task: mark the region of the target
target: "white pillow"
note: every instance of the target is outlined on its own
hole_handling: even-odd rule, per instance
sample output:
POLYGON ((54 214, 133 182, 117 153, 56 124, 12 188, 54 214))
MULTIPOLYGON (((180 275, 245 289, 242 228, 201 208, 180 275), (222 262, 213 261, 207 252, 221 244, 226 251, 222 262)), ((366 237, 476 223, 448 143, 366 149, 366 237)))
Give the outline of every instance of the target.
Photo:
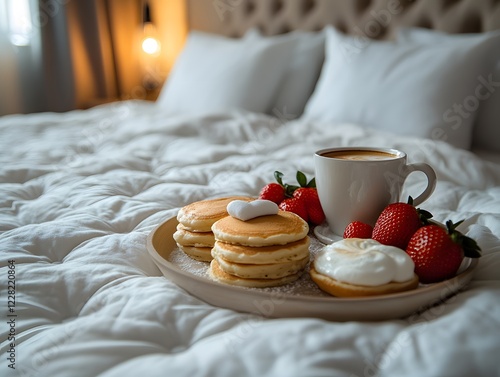
POLYGON ((487 69, 483 61, 487 51, 500 41, 498 37, 485 39, 466 45, 451 45, 446 47, 419 43, 406 43, 370 40, 366 38, 344 35, 330 27, 327 31, 325 64, 315 91, 306 106, 303 119, 326 122, 353 122, 364 126, 395 133, 444 140, 453 145, 463 148, 470 148, 473 117, 464 118, 459 125, 444 121, 452 116, 453 104, 462 102, 476 87, 476 76, 487 69))
POLYGON ((290 59, 286 66, 285 73, 278 91, 273 102, 271 114, 288 120, 299 117, 302 113, 307 102, 314 89, 320 74, 324 59, 325 41, 325 35, 324 31, 316 32, 294 31, 289 33, 270 37, 262 36, 257 29, 252 29, 247 32, 246 37, 256 40, 268 39, 273 40, 294 40, 294 47, 290 59))
POLYGON ((257 112, 268 112, 272 106, 272 100, 276 94, 285 70, 283 68, 288 64, 294 44, 294 40, 252 40, 248 38, 234 39, 196 31, 192 31, 189 35, 185 46, 174 66, 164 87, 161 92, 157 101, 158 105, 164 108, 168 114, 224 112, 239 109, 257 112))
MULTIPOLYGON (((462 106, 468 105, 468 109, 463 109, 464 113, 477 113, 476 121, 473 128, 472 141, 472 146, 493 151, 500 152, 500 44, 497 44, 496 48, 491 48, 486 59, 497 63, 490 72, 486 71, 486 75, 477 74, 476 79, 476 85, 474 91, 468 94, 473 98, 464 99, 465 105, 462 101, 462 106)), ((452 43, 459 44, 470 44, 486 38, 494 38, 498 32, 475 34, 447 34, 437 31, 419 28, 403 28, 398 33, 397 38, 403 42, 416 42, 439 45, 452 43)), ((460 117, 461 118, 459 114, 453 114, 460 117)))

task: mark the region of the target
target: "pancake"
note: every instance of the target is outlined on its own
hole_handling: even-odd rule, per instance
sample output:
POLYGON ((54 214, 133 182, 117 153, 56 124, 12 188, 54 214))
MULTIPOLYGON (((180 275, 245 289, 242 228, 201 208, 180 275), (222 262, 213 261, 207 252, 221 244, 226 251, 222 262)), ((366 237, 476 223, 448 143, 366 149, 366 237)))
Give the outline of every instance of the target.
POLYGON ((297 261, 293 261, 281 263, 267 264, 259 264, 255 265, 249 264, 242 264, 229 262, 217 255, 212 253, 212 255, 219 265, 222 270, 227 273, 234 276, 247 279, 276 279, 281 278, 298 273, 300 271, 306 266, 309 261, 309 256, 297 261))
POLYGON ((228 215, 226 208, 228 203, 235 200, 251 201, 255 199, 248 197, 234 196, 232 197, 228 197, 198 201, 185 206, 180 209, 177 216, 177 220, 184 226, 184 229, 194 232, 207 232, 211 231, 211 226, 218 220, 228 215))
POLYGON ((212 257, 216 255, 229 262, 243 264, 266 264, 281 263, 301 260, 309 256, 309 248, 310 240, 308 236, 302 239, 285 245, 278 245, 258 247, 254 247, 231 244, 219 241, 216 241, 212 251, 212 257))
POLYGON ((202 247, 184 246, 180 244, 177 244, 177 245, 181 251, 182 251, 188 256, 193 259, 204 262, 209 262, 213 259, 211 255, 211 247, 202 247))
POLYGON ((223 271, 217 261, 214 258, 210 264, 209 272, 209 276, 214 280, 227 284, 244 287, 252 287, 257 288, 274 287, 284 285, 295 281, 301 276, 301 272, 295 274, 280 278, 274 279, 247 279, 238 277, 227 273, 223 271))
POLYGON ((401 292, 417 288, 419 281, 418 276, 414 274, 413 278, 405 282, 392 282, 377 286, 367 286, 355 285, 339 281, 328 276, 319 273, 315 270, 312 264, 309 272, 312 279, 318 286, 322 290, 336 297, 360 297, 371 296, 401 292))
POLYGON ((282 211, 280 210, 277 215, 271 215, 258 217, 247 221, 242 221, 231 216, 227 216, 217 221, 213 224, 212 229, 216 240, 234 244, 257 247, 277 245, 283 245, 300 240, 307 236, 309 229, 308 223, 294 213, 282 211))
POLYGON ((213 232, 194 232, 184 229, 183 224, 178 224, 176 232, 174 232, 173 237, 176 242, 184 246, 207 247, 214 247, 215 240, 213 232))

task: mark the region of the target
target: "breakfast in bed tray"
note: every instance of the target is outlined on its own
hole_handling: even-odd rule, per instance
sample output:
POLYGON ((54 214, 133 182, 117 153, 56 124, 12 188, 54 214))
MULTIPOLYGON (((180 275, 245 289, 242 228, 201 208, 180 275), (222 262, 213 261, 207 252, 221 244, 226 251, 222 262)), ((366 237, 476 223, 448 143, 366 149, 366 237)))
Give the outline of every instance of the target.
POLYGON ((443 224, 432 221, 432 214, 416 206, 414 200, 390 202, 391 194, 399 193, 407 175, 415 170, 426 171, 428 182, 426 190, 417 198, 420 202, 432 194, 436 178, 432 168, 426 164, 406 164, 405 153, 394 150, 338 148, 316 152, 316 165, 317 178, 307 179, 304 173, 297 171, 295 184, 285 183, 281 172, 275 171, 276 182, 269 183, 262 188, 258 197, 231 196, 194 202, 181 208, 176 216, 159 225, 149 236, 149 251, 164 274, 185 289, 208 302, 232 309, 279 317, 312 316, 336 320, 348 319, 369 320, 396 318, 420 311, 454 294, 470 281, 480 253, 477 243, 457 230, 461 222, 454 223, 450 220, 443 224), (263 310, 262 300, 279 301, 281 309, 263 310), (345 179, 341 170, 347 168, 354 179, 345 179), (397 185, 389 173, 399 174, 400 179, 397 185), (350 187, 348 191, 338 188, 345 183, 350 187), (378 207, 362 200, 377 201, 378 207), (344 207, 354 195, 355 201, 344 207))

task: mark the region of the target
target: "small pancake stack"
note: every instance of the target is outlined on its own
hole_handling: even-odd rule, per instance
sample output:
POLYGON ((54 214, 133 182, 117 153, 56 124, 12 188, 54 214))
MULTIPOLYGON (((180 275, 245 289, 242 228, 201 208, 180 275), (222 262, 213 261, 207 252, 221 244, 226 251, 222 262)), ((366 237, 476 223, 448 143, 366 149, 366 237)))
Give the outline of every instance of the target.
POLYGON ((200 201, 192 203, 180 209, 177 216, 179 223, 173 237, 176 242, 178 247, 187 255, 192 258, 199 261, 210 262, 212 259, 211 250, 215 242, 214 234, 211 230, 212 225, 217 221, 228 215, 226 208, 229 203, 234 200, 250 201, 254 198, 234 196, 200 201))
POLYGON ((245 221, 231 216, 227 216, 213 223, 212 230, 216 241, 212 250, 213 259, 210 266, 209 273, 212 279, 225 283, 239 286, 260 288, 278 286, 290 283, 298 279, 309 261, 309 245, 310 241, 307 235, 309 230, 308 224, 298 216, 290 212, 280 211, 276 214, 258 217, 245 221))

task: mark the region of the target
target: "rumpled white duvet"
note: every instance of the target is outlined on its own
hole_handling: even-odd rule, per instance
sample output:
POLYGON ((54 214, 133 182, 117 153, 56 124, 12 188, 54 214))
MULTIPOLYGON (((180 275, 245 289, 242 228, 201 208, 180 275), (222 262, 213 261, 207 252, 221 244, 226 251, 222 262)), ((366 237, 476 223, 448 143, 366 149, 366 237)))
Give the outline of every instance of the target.
MULTIPOLYGON (((98 376, 103 377, 156 376, 500 376, 500 165, 481 160, 475 155, 440 142, 382 134, 347 124, 310 124, 243 112, 208 116, 168 118, 152 103, 132 101, 62 114, 35 114, 27 116, 7 116, 0 119, 0 168, 1 344, 0 375, 5 376, 98 376), (146 250, 146 237, 157 225, 176 214, 179 208, 193 201, 227 195, 257 195, 261 187, 272 180, 275 169, 284 173, 287 180, 294 180, 297 169, 313 176, 313 151, 323 148, 346 145, 395 147, 408 153, 410 162, 423 161, 433 165, 439 179, 435 193, 421 207, 431 211, 437 221, 466 219, 460 229, 477 240, 484 253, 471 284, 463 292, 420 314, 404 319, 375 322, 330 322, 314 318, 272 319, 211 306, 187 293, 163 276, 146 250)), ((417 195, 423 186, 422 177, 415 173, 407 183, 404 195, 417 195)))

